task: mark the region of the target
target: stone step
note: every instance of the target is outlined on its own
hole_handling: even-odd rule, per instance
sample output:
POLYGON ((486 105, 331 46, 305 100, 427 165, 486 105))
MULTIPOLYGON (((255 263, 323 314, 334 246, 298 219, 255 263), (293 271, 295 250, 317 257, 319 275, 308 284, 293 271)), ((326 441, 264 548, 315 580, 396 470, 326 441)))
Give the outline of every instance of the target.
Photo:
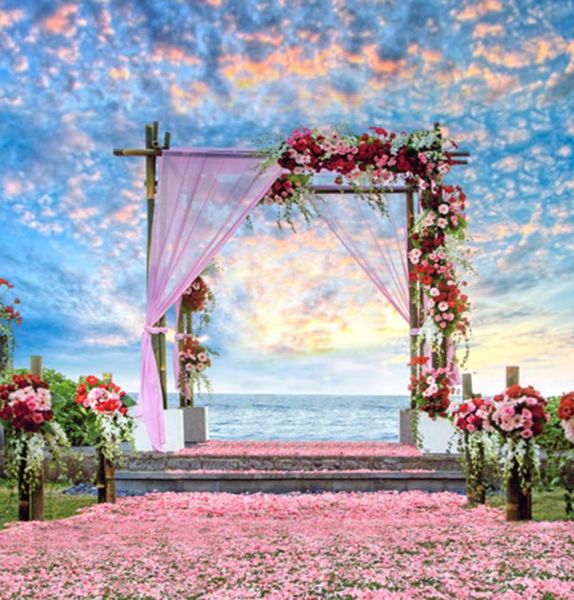
POLYGON ((204 470, 231 471, 265 470, 270 471, 354 471, 358 470, 381 471, 410 471, 414 470, 437 471, 460 471, 459 455, 451 454, 424 454, 417 456, 353 456, 349 455, 325 456, 271 456, 267 455, 189 456, 175 454, 139 453, 127 456, 123 470, 130 471, 171 471, 175 470, 196 471, 204 470))
POLYGON ((201 470, 175 471, 130 471, 122 470, 116 472, 116 489, 119 494, 140 494, 152 492, 213 492, 246 493, 339 492, 371 492, 385 490, 405 491, 418 490, 433 492, 442 492, 446 491, 465 493, 465 477, 461 471, 367 471, 360 470, 336 471, 256 471, 250 470, 210 471, 201 470))

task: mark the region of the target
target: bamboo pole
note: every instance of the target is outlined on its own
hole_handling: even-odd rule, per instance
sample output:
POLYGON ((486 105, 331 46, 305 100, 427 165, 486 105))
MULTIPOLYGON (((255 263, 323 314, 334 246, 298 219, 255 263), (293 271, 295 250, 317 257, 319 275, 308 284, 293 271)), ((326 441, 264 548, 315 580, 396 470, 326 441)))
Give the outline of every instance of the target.
MULTIPOLYGON (((145 126, 145 135, 146 149, 156 151, 146 154, 146 186, 147 208, 147 275, 149 280, 149 272, 156 191, 156 165, 157 151, 161 151, 158 140, 158 135, 159 123, 156 121, 145 126)), ((152 334, 152 345, 160 378, 163 408, 167 410, 167 365, 166 345, 165 334, 152 334)), ((166 321, 164 314, 154 326, 165 327, 166 321)))
MULTIPOLYGON (((507 484, 507 493, 506 516, 507 521, 532 520, 532 493, 530 488, 525 494, 520 483, 520 478, 517 464, 514 463, 509 480, 507 484)), ((506 388, 510 387, 514 385, 519 385, 519 366, 506 366, 506 388)))
MULTIPOLYGON (((145 126, 145 148, 141 149, 126 148, 112 150, 115 156, 131 157, 138 156, 145 157, 146 179, 147 221, 146 268, 147 278, 149 281, 149 269, 156 190, 156 158, 162 155, 163 150, 169 149, 171 137, 169 132, 165 132, 163 146, 159 142, 159 123, 156 121, 145 126)), ((167 408, 167 361, 166 342, 164 334, 152 334, 152 345, 159 374, 162 393, 162 402, 164 409, 167 408)), ((165 315, 155 325, 159 327, 165 327, 165 315)))
MULTIPOLYGON (((411 378, 417 378, 419 370, 417 365, 413 364, 413 359, 417 356, 418 348, 417 350, 418 335, 413 335, 413 330, 416 330, 420 325, 420 317, 418 309, 417 295, 418 295, 417 283, 409 280, 408 290, 409 312, 409 323, 410 355, 411 361, 410 372, 411 378)), ((411 236, 415 221, 415 212, 414 193, 412 188, 408 188, 406 192, 406 219, 407 241, 407 253, 410 252, 413 247, 411 236)), ((410 409, 416 409, 416 390, 413 385, 411 393, 410 409)), ((407 254, 407 261, 409 274, 413 271, 413 266, 410 261, 407 254)))
POLYGON ((469 373, 463 373, 462 378, 462 396, 463 400, 468 400, 473 398, 473 392, 472 375, 469 373))

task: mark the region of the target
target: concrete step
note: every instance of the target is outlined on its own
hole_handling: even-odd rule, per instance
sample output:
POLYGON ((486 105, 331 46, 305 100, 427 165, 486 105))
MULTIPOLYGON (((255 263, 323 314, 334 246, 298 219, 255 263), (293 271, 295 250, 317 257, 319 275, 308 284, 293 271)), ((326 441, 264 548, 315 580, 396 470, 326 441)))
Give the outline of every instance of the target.
POLYGON ((342 492, 371 492, 383 490, 395 490, 400 491, 419 490, 431 492, 440 492, 447 491, 465 493, 465 477, 461 471, 386 471, 344 470, 328 471, 226 470, 142 471, 131 471, 121 470, 116 472, 116 489, 119 494, 141 494, 155 491, 162 492, 217 492, 240 493, 342 492))
POLYGON ((221 456, 188 456, 175 454, 140 453, 126 456, 124 471, 171 471, 175 470, 198 471, 202 470, 233 471, 263 470, 276 471, 316 471, 320 470, 343 471, 367 470, 372 471, 407 471, 411 470, 440 471, 461 471, 460 462, 457 454, 425 454, 418 456, 354 456, 350 455, 324 456, 271 456, 267 455, 221 456))

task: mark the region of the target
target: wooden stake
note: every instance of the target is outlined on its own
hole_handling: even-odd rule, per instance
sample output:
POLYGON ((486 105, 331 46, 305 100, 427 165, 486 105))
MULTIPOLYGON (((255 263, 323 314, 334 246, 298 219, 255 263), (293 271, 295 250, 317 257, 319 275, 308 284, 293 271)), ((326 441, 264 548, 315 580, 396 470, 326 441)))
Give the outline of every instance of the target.
MULTIPOLYGON (((520 482, 520 478, 517 464, 515 463, 512 469, 510 477, 507 486, 507 493, 506 516, 507 521, 532 520, 532 493, 530 489, 524 494, 520 482)), ((514 385, 519 385, 519 366, 506 366, 506 388, 510 387, 514 385)))
MULTIPOLYGON (((30 500, 30 516, 31 520, 44 520, 45 510, 44 481, 44 467, 43 465, 38 480, 29 494, 30 500)), ((43 373, 42 360, 42 356, 31 356, 30 361, 30 372, 31 374, 41 378, 43 373)))

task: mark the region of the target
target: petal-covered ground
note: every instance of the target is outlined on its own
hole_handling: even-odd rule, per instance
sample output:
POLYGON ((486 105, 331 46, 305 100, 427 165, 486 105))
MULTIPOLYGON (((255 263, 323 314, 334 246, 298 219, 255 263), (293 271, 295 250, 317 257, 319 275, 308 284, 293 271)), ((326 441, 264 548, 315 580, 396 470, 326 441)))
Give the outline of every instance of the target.
POLYGON ((254 441, 224 441, 214 440, 208 442, 197 444, 192 447, 181 450, 178 454, 188 456, 224 456, 228 457, 245 456, 347 456, 358 457, 365 456, 374 457, 415 456, 420 456, 421 452, 415 446, 386 442, 284 442, 272 441, 268 442, 254 441))
POLYGON ((449 493, 440 494, 383 492, 371 494, 273 495, 188 494, 154 494, 143 497, 122 499, 115 505, 96 505, 77 516, 54 522, 14 524, 0 534, 0 598, 240 598, 415 598, 541 598, 574 598, 574 522, 507 524, 498 509, 464 509, 465 498, 449 493))

